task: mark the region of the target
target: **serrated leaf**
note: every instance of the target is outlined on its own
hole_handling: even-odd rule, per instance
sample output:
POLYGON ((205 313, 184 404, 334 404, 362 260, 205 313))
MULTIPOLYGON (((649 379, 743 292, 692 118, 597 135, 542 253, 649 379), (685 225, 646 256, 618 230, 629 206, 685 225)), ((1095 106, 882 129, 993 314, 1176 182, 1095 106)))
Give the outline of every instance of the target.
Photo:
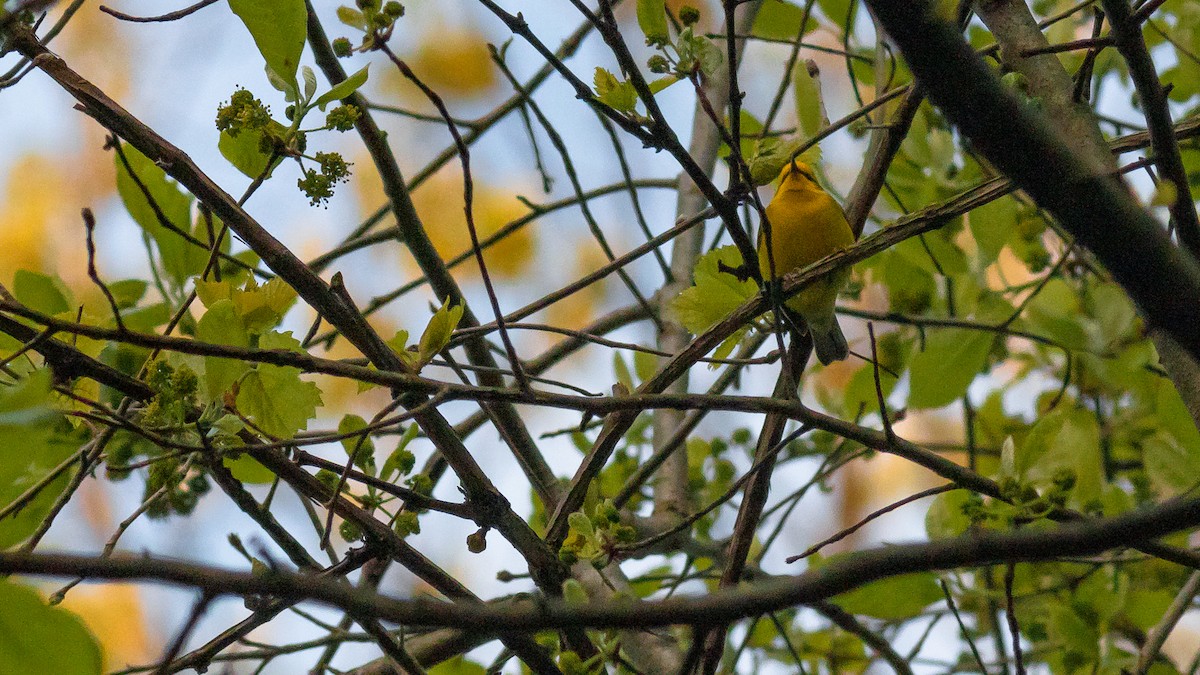
POLYGON ((10 580, 0 580, 0 625, 6 628, 0 631, 0 671, 9 675, 39 675, 52 672, 58 675, 93 675, 102 672, 103 665, 101 649, 95 638, 78 616, 61 607, 48 606, 34 589, 10 580))
MULTIPOLYGON (((249 336, 241 319, 238 315, 231 300, 223 299, 215 302, 199 320, 196 331, 197 339, 207 342, 245 348, 249 346, 249 336)), ((240 360, 217 357, 204 357, 205 375, 204 379, 208 400, 213 401, 221 400, 225 392, 247 372, 251 369, 251 365, 240 360)))
POLYGON ((252 420, 256 426, 271 436, 282 439, 290 439, 299 431, 305 429, 309 420, 315 417, 317 408, 323 404, 320 390, 317 385, 300 379, 300 369, 260 364, 257 369, 247 373, 242 380, 237 399, 238 409, 252 420))
MULTIPOLYGON (((349 436, 340 441, 348 457, 352 457, 356 465, 365 470, 373 461, 375 447, 373 442, 368 434, 349 436)), ((355 414, 345 414, 338 425, 338 434, 342 435, 360 432, 368 426, 364 418, 355 414)))
POLYGON ((317 98, 315 103, 323 112, 329 103, 342 100, 349 97, 367 82, 369 74, 369 64, 361 69, 333 87, 329 91, 317 98))
POLYGON ((710 77, 716 73, 718 68, 724 63, 725 55, 721 48, 705 37, 701 36, 697 36, 693 38, 693 47, 701 72, 705 75, 710 77))
POLYGON ((297 70, 307 34, 307 13, 304 0, 229 0, 230 9, 238 16, 249 31, 267 66, 284 81, 295 87, 297 70))
POLYGON ((666 44, 669 40, 666 12, 665 0, 637 0, 636 7, 637 21, 648 44, 666 44))
POLYGON ((741 257, 735 246, 725 246, 714 250, 704 255, 698 260, 693 272, 693 285, 670 302, 670 309, 682 325, 694 334, 700 334, 716 323, 758 292, 756 285, 750 280, 740 281, 732 274, 718 270, 720 262, 731 268, 738 268, 742 263, 741 257))
POLYGON ((231 290, 230 296, 238 315, 242 320, 247 331, 252 334, 258 334, 277 326, 297 297, 296 291, 280 278, 275 276, 260 287, 252 279, 248 280, 245 288, 231 290))
POLYGON ((913 358, 910 370, 911 374, 909 406, 914 409, 942 407, 962 397, 976 377, 986 364, 995 336, 989 332, 960 329, 943 329, 929 332, 924 351, 917 353, 913 358))
POLYGON ((678 75, 668 74, 647 83, 651 94, 656 94, 682 79, 678 75))
POLYGON ((594 74, 594 87, 599 101, 621 112, 632 112, 636 109, 637 97, 636 91, 630 83, 618 79, 609 71, 603 68, 597 67, 594 74))

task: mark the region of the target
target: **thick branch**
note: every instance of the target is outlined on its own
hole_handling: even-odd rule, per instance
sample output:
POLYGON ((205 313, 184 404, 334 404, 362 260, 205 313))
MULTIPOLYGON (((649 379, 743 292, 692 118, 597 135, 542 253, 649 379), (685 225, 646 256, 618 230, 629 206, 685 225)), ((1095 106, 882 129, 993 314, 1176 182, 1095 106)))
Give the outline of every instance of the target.
POLYGON ((365 592, 335 581, 285 572, 241 573, 190 564, 137 557, 100 558, 63 554, 0 553, 0 573, 46 576, 77 576, 87 579, 129 579, 152 580, 205 589, 217 594, 285 596, 313 600, 353 613, 404 624, 460 628, 489 634, 574 627, 640 628, 669 625, 725 622, 821 601, 878 580, 904 574, 1015 562, 1031 562, 1069 556, 1086 556, 1147 541, 1200 525, 1200 499, 1175 499, 1158 506, 1134 511, 1115 518, 1068 524, 1048 531, 985 532, 920 544, 892 545, 863 552, 802 574, 719 591, 702 596, 647 602, 610 603, 572 607, 557 599, 503 606, 438 602, 430 599, 400 600, 365 592))
POLYGON ((927 2, 894 3, 883 0, 867 0, 931 97, 985 157, 1008 175, 1085 247, 1094 253, 1129 294, 1151 325, 1169 332, 1192 356, 1200 356, 1200 302, 1200 268, 1195 259, 1172 245, 1162 227, 1133 198, 1115 177, 1096 173, 1087 162, 1071 151, 1038 113, 1012 95, 953 27, 937 18, 927 2))

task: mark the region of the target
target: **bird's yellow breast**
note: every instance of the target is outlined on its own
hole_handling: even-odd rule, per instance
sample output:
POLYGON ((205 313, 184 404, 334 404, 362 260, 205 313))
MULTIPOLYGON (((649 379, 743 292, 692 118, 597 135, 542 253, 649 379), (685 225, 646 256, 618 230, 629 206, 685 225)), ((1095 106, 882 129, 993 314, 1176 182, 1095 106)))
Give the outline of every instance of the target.
MULTIPOLYGON (((781 276, 795 269, 804 267, 854 243, 854 236, 841 208, 832 197, 817 185, 789 185, 790 180, 786 179, 779 191, 765 209, 770 226, 770 237, 776 277, 781 276)), ((760 234, 759 248, 760 270, 764 278, 770 278, 770 263, 767 254, 765 228, 760 234)))
MULTIPOLYGON (((856 239, 839 204, 812 179, 811 172, 806 170, 785 168, 780 188, 765 210, 770 227, 771 259, 767 255, 765 227, 760 232, 758 250, 760 271, 764 279, 781 277, 796 269, 805 267, 837 251, 851 246, 856 239), (770 274, 773 261, 775 274, 770 274)), ((849 273, 846 269, 816 283, 800 293, 789 302, 789 306, 803 314, 832 306, 849 273)))

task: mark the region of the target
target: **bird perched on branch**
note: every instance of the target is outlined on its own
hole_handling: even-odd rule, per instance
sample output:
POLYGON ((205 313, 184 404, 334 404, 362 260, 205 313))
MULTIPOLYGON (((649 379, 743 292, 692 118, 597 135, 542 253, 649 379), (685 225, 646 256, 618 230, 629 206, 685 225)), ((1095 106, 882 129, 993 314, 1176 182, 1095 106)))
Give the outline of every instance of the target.
MULTIPOLYGON (((781 182, 775 195, 765 209, 767 224, 760 230, 757 254, 762 278, 770 280, 807 266, 839 250, 849 247, 856 239, 841 207, 818 183, 811 167, 799 160, 784 166, 780 174, 781 182), (770 256, 766 245, 770 241, 770 256)), ((835 316, 836 297, 849 279, 850 268, 843 268, 813 283, 787 301, 786 306, 805 319, 819 361, 825 365, 846 358, 849 352, 848 345, 835 316)))

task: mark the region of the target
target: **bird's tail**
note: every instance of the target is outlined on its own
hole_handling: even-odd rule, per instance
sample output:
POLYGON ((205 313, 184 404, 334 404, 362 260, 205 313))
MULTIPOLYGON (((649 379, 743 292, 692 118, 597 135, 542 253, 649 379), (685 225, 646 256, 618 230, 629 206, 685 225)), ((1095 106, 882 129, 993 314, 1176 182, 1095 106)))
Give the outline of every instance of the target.
POLYGON ((818 360, 824 365, 847 358, 849 350, 847 341, 835 317, 830 317, 831 321, 818 324, 809 322, 809 330, 818 360))

